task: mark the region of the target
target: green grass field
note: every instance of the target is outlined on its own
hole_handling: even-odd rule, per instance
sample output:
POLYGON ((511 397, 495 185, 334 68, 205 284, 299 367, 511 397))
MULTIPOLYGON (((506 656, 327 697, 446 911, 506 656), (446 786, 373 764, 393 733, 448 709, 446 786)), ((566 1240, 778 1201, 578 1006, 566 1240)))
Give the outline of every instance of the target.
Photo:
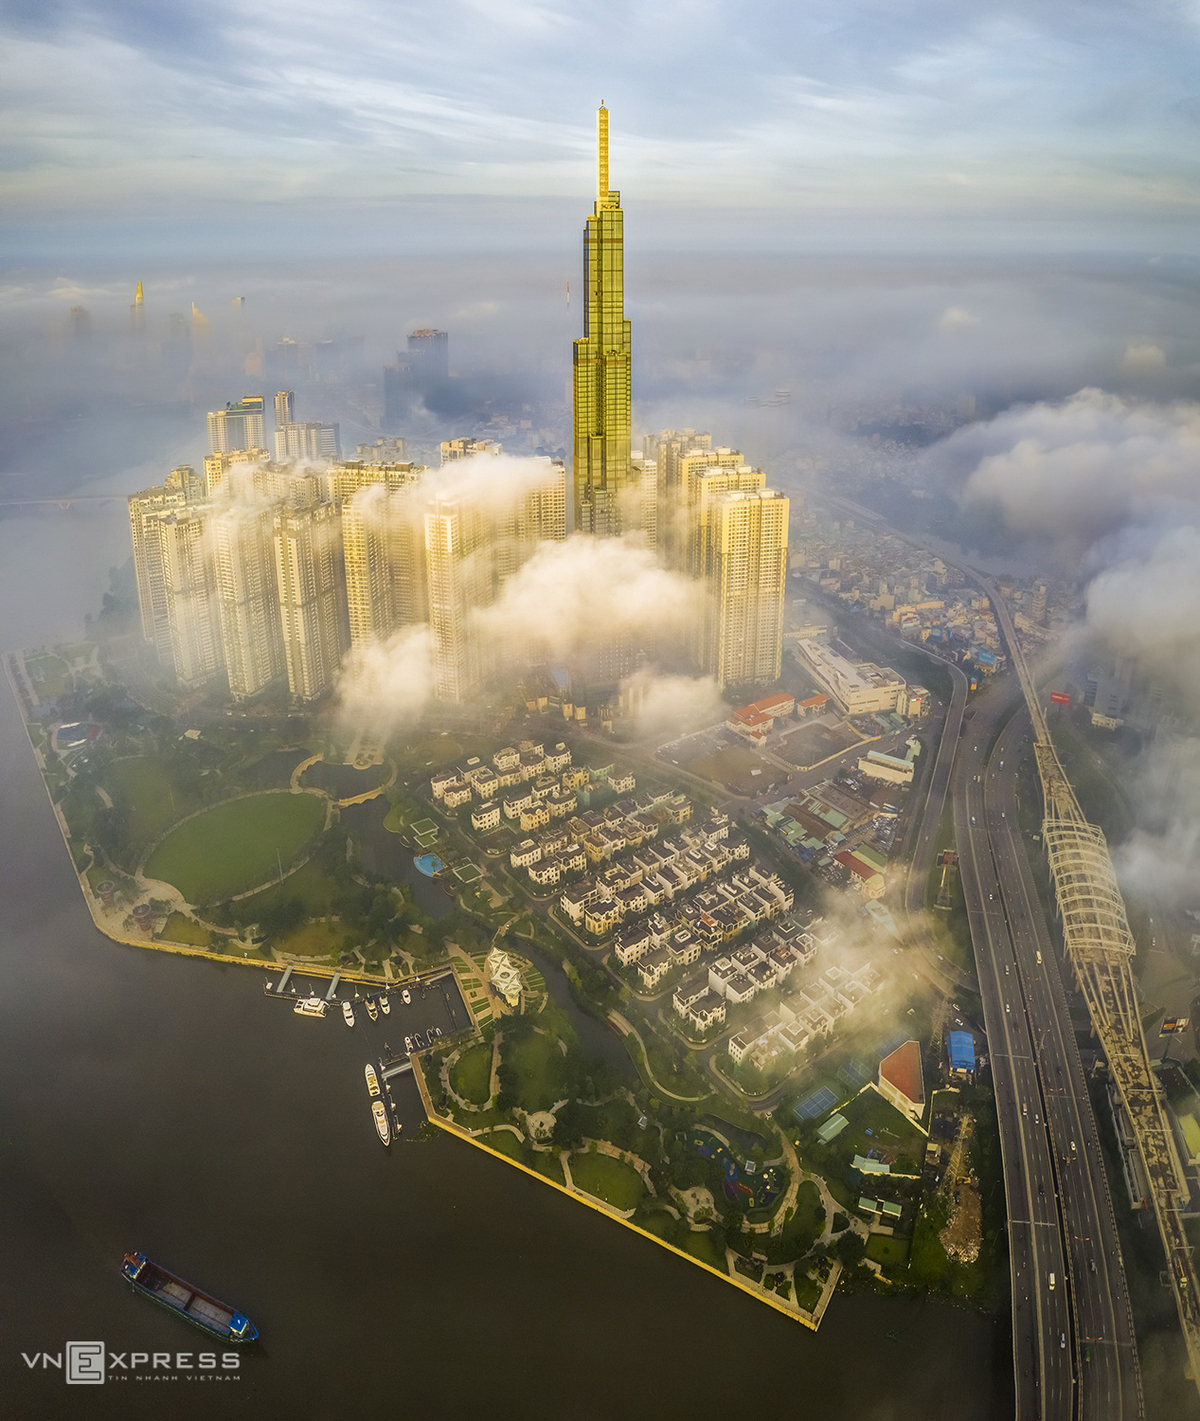
POLYGON ((897 1267, 902 1267, 907 1261, 909 1250, 909 1240, 878 1234, 872 1234, 868 1240, 866 1248, 866 1257, 882 1266, 885 1272, 897 1267))
POLYGON ((511 1044, 506 1041, 502 1049, 504 1057, 512 1067, 515 1077, 517 1102, 521 1108, 530 1111, 546 1110, 565 1095, 565 1067, 564 1058, 555 1039, 539 1032, 511 1044))
POLYGON ((624 1100, 617 1097, 600 1106, 583 1106, 580 1113, 584 1121, 583 1134, 590 1138, 605 1140, 620 1147, 636 1151, 641 1133, 636 1127, 640 1112, 624 1100))
POLYGON ((687 1237, 684 1244, 684 1250, 693 1257, 723 1273, 727 1273, 726 1260, 723 1251, 718 1248, 711 1232, 706 1230, 703 1231, 692 1231, 687 1237))
POLYGON ((335 954, 340 955, 346 935, 345 926, 336 920, 330 924, 320 921, 310 921, 277 940, 275 946, 279 952, 291 955, 315 958, 331 957, 335 954))
POLYGON ((632 1166, 606 1155, 573 1154, 570 1161, 571 1175, 577 1187, 621 1210, 634 1209, 646 1193, 641 1176, 632 1166))
POLYGON ((536 1169, 547 1178, 557 1184, 563 1185, 565 1181, 561 1160, 557 1154, 538 1152, 535 1156, 536 1169))
POLYGON ((286 866, 317 832, 325 820, 325 802, 313 795, 277 793, 251 796, 219 804, 180 825, 157 846, 144 867, 146 875, 172 884, 193 904, 213 903, 259 884, 276 872, 278 862, 286 866))
POLYGON ((482 1138, 482 1142, 497 1152, 523 1163, 524 1145, 510 1130, 500 1129, 487 1132, 482 1138))
POLYGON ((294 899, 301 902, 307 916, 322 916, 332 912, 334 901, 341 891, 335 879, 317 863, 311 860, 284 879, 241 901, 241 908, 246 915, 246 921, 257 921, 257 916, 264 908, 273 907, 294 899))
POLYGON ((123 808, 127 816, 129 843, 143 849, 168 830, 187 807, 177 803, 173 786, 164 762, 157 756, 139 756, 115 761, 105 775, 105 786, 116 804, 123 808))
POLYGON ((451 1083, 457 1094, 470 1103, 484 1105, 490 1097, 490 1078, 492 1055, 491 1042, 483 1042, 470 1047, 461 1054, 450 1070, 451 1083))
POLYGON ((174 912, 168 917, 159 935, 159 939, 186 945, 204 947, 209 946, 209 931, 179 912, 174 912))

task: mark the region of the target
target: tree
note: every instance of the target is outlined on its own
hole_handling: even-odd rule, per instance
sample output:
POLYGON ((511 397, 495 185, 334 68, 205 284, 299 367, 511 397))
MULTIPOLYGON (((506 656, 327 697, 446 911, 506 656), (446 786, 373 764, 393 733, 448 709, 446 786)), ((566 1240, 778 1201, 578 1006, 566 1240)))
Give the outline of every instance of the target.
POLYGON ((866 1245, 861 1236, 856 1233, 847 1231, 838 1238, 834 1246, 838 1257, 847 1269, 855 1267, 865 1258, 866 1245))

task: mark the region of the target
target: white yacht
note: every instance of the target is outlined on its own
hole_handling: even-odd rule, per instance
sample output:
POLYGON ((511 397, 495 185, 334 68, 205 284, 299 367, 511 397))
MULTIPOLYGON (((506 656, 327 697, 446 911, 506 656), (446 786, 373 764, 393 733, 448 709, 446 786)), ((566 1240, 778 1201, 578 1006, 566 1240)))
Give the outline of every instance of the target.
POLYGON ((377 1097, 381 1095, 379 1083, 376 1072, 372 1064, 368 1063, 365 1067, 365 1078, 370 1097, 377 1097))
POLYGON ((390 1143, 391 1134, 386 1109, 380 1101, 376 1101, 371 1105, 376 1128, 382 1143, 386 1146, 390 1143))
POLYGON ((349 1027, 355 1026, 355 1017, 352 1005, 349 1001, 343 1001, 342 1006, 342 1012, 345 1023, 349 1027))

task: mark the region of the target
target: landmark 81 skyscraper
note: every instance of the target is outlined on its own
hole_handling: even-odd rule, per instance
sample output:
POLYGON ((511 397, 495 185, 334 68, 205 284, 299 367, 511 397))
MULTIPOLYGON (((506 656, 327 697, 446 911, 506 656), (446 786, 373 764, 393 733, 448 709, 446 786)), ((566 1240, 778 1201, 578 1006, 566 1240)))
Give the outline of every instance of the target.
POLYGON ((608 186, 608 111, 602 104, 598 111, 598 182, 594 214, 586 219, 584 247, 586 301, 583 338, 574 341, 574 482, 576 531, 601 535, 618 535, 632 510, 622 510, 634 494, 631 484, 631 362, 630 323, 623 315, 623 217, 619 193, 608 186))

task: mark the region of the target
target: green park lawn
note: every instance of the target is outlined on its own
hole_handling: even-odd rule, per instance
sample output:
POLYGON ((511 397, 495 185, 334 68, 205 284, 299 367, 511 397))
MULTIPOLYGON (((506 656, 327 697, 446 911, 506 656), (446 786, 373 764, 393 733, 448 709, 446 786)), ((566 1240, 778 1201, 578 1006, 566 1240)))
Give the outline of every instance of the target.
POLYGON ((570 1159, 571 1175, 577 1187, 621 1210, 633 1209, 646 1194, 641 1175, 631 1166, 608 1155, 576 1153, 570 1159))
POLYGON ((909 1252, 909 1243, 906 1239, 873 1233, 868 1240, 866 1248, 866 1258, 880 1264, 886 1271, 905 1265, 909 1252))
POLYGON ((589 1138, 605 1140, 619 1147, 636 1151, 641 1133, 636 1127, 640 1112, 622 1098, 615 1098, 599 1106, 581 1106, 579 1113, 583 1121, 582 1133, 589 1138))
POLYGON ((158 936, 162 940, 193 946, 204 947, 209 946, 209 931, 193 920, 178 912, 170 914, 158 936))
POLYGON ((287 865, 323 826, 326 801, 310 794, 275 793, 250 796, 221 803, 178 826, 156 847, 145 864, 145 875, 173 884, 190 903, 202 904, 220 901, 263 882, 277 872, 277 864, 287 865))
POLYGON ((816 1305, 820 1298, 824 1285, 816 1279, 811 1279, 797 1267, 794 1275, 796 1298, 796 1303, 799 1308, 806 1311, 811 1311, 816 1305))
POLYGON ((470 1103, 484 1105, 490 1097, 490 1078, 492 1055, 492 1047, 490 1041, 474 1045, 463 1051, 451 1069, 451 1083, 457 1094, 470 1103))
POLYGON ((266 888, 240 901, 239 905, 246 921, 255 922, 264 909, 273 908, 294 899, 302 904, 306 917, 327 915, 333 911, 334 902, 342 891, 334 878, 318 863, 311 859, 293 873, 286 876, 281 883, 273 883, 266 888))
POLYGON ((39 698, 43 700, 51 700, 62 695, 69 689, 71 682, 69 667, 63 659, 53 652, 25 658, 26 669, 36 688, 39 698))
POLYGON ((826 1219, 825 1210, 820 1193, 815 1184, 806 1180, 799 1185, 795 1210, 778 1235, 770 1235, 762 1245, 770 1263, 783 1263, 797 1259, 809 1251, 824 1230, 826 1219))
POLYGON ((177 802, 173 785, 164 761, 156 756, 137 756, 115 761, 108 769, 104 777, 105 786, 116 804, 126 812, 128 826, 128 842, 140 850, 166 832, 189 806, 177 802))
POLYGON ((687 1235, 684 1244, 684 1251, 699 1261, 707 1264, 723 1274, 727 1272, 726 1260, 723 1249, 718 1248, 712 1232, 706 1229, 701 1231, 694 1230, 687 1235))
POLYGON ((502 1049, 504 1058, 511 1066, 515 1077, 517 1104, 526 1111, 547 1110, 566 1095, 565 1061, 556 1039, 540 1032, 535 1032, 525 1039, 505 1043, 502 1049))
POLYGON ((275 941, 275 947, 278 952, 290 955, 317 958, 329 957, 341 953, 346 934, 346 927, 336 919, 328 923, 319 920, 309 921, 275 941))
POLYGON ((535 1155, 534 1160, 537 1170, 548 1179, 559 1185, 563 1185, 565 1181, 564 1174, 560 1158, 556 1153, 545 1153, 540 1151, 535 1155))
POLYGON ((508 1129, 499 1129, 490 1131, 482 1137, 482 1142, 495 1151, 517 1161, 523 1163, 524 1146, 522 1141, 508 1129))

